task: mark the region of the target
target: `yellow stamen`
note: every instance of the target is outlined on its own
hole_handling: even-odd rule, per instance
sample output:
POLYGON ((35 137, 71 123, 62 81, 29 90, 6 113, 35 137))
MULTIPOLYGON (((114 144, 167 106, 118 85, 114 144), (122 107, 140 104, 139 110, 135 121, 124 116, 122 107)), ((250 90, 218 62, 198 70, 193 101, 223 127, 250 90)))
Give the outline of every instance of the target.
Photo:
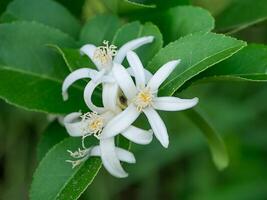
POLYGON ((137 110, 140 111, 141 111, 145 108, 152 105, 152 103, 154 96, 152 92, 149 88, 144 88, 144 89, 140 91, 137 95, 134 100, 135 105, 137 106, 137 110))
POLYGON ((84 134, 94 134, 95 137, 98 137, 100 135, 104 125, 104 120, 101 116, 96 113, 92 112, 89 112, 81 116, 82 118, 83 127, 84 134))
POLYGON ((112 64, 112 60, 114 56, 115 56, 117 52, 116 49, 117 47, 114 45, 109 45, 109 42, 107 41, 103 41, 103 44, 105 45, 101 46, 97 47, 97 48, 94 53, 94 59, 98 60, 103 66, 106 66, 112 64))

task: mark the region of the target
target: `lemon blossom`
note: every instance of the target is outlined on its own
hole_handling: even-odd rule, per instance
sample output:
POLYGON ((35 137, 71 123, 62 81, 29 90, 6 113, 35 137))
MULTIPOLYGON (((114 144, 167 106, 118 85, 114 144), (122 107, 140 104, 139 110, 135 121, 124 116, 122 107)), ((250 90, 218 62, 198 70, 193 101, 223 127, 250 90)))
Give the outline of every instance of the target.
MULTIPOLYGON (((87 148, 85 146, 83 141, 83 149, 73 152, 69 151, 71 156, 78 159, 73 161, 68 159, 68 162, 71 162, 74 167, 87 159, 91 156, 100 156, 105 167, 111 174, 117 177, 124 177, 128 175, 122 168, 120 164, 119 160, 124 161, 129 161, 131 163, 135 163, 135 160, 133 154, 125 150, 124 151, 123 157, 119 156, 119 152, 117 152, 122 150, 115 147, 114 137, 108 138, 110 139, 99 140, 99 145, 87 148), (99 149, 97 154, 93 154, 94 151, 91 151, 96 148, 99 149)), ((83 115, 77 111, 76 113, 72 113, 68 115, 64 118, 64 124, 70 136, 77 137, 83 137, 82 142, 86 136, 94 135, 97 139, 100 134, 105 124, 109 119, 113 115, 109 112, 102 115, 99 115, 95 113, 87 113, 83 115)))
MULTIPOLYGON (((112 68, 114 62, 118 63, 122 63, 126 55, 129 50, 134 50, 143 45, 152 42, 154 38, 153 36, 147 36, 138 38, 125 43, 119 50, 115 50, 118 48, 114 45, 109 45, 109 41, 104 41, 102 46, 97 47, 92 44, 87 44, 81 47, 80 52, 83 55, 87 55, 96 66, 97 70, 88 68, 81 68, 74 71, 67 76, 64 81, 62 87, 62 91, 63 99, 66 100, 68 99, 68 95, 67 91, 70 86, 75 82, 80 79, 89 78, 95 81, 99 80, 101 78, 105 80, 104 75, 108 74, 112 68)), ((103 85, 103 93, 111 87, 116 89, 117 85, 112 84, 108 84, 106 79, 107 82, 103 85)))
MULTIPOLYGON (((99 145, 94 147, 86 148, 83 142, 83 150, 81 151, 83 155, 78 158, 84 157, 85 158, 71 163, 75 166, 85 159, 86 159, 90 156, 100 156, 105 167, 111 174, 117 177, 126 177, 127 173, 123 169, 120 164, 119 160, 126 162, 133 163, 135 162, 134 157, 131 153, 115 146, 114 137, 107 138, 105 139, 101 139, 101 135, 102 131, 105 126, 116 114, 111 111, 107 111, 101 114, 93 112, 86 113, 83 115, 79 112, 69 113, 64 119, 64 124, 66 129, 70 136, 77 137, 82 137, 84 138, 93 135, 99 140, 99 145), (92 154, 92 152, 99 152, 97 154, 92 154), (93 148, 95 151, 92 151, 93 148), (95 149, 99 149, 97 151, 95 149)), ((141 129, 133 126, 130 126, 122 132, 122 135, 128 139, 140 144, 149 144, 152 140, 152 132, 141 129)), ((70 155, 75 158, 73 154, 70 155)))
POLYGON ((173 71, 180 62, 180 60, 173 60, 165 64, 148 80, 146 80, 145 71, 141 62, 137 55, 130 50, 127 54, 127 59, 133 71, 135 79, 135 84, 128 72, 121 64, 115 63, 112 69, 112 73, 116 81, 123 92, 127 100, 127 107, 125 110, 118 114, 107 123, 102 131, 100 138, 104 139, 112 137, 122 132, 126 129, 137 119, 141 112, 145 114, 149 122, 156 137, 165 148, 168 148, 169 140, 167 130, 163 121, 156 110, 171 111, 178 111, 187 109, 195 106, 198 102, 198 98, 188 99, 182 99, 175 97, 158 97, 157 94, 160 86, 173 71))
MULTIPOLYGON (((120 161, 131 163, 136 163, 133 154, 128 151, 115 146, 114 137, 104 138, 106 139, 101 139, 102 131, 108 122, 118 114, 121 110, 116 103, 118 90, 116 89, 109 88, 111 89, 103 91, 103 107, 99 108, 97 106, 88 108, 94 112, 90 112, 83 114, 79 112, 69 113, 64 119, 64 124, 67 131, 71 136, 76 137, 82 137, 82 145, 84 149, 73 152, 70 151, 70 155, 74 158, 79 160, 68 160, 68 162, 71 162, 74 167, 90 157, 91 156, 100 156, 103 164, 106 169, 113 175, 117 177, 125 177, 128 175, 123 169, 120 163, 120 161), (83 141, 85 137, 92 136, 90 135, 94 135, 99 141, 99 145, 92 147, 86 148, 83 141)), ((153 135, 151 131, 147 131, 133 126, 128 126, 121 134, 128 139, 136 143, 141 144, 147 144, 152 141, 153 135)), ((92 93, 96 86, 100 84, 103 80, 95 82, 96 81, 90 81, 88 85, 91 86, 89 91, 91 92, 90 97, 92 93)), ((85 94, 85 100, 87 103, 88 99, 85 94)))

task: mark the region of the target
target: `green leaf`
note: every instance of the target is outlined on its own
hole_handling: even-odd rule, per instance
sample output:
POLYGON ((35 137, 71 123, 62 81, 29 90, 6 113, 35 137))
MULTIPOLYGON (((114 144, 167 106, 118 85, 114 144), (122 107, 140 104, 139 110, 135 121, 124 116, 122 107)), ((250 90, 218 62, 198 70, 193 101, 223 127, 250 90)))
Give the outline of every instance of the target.
POLYGON ((177 59, 181 59, 181 62, 169 77, 162 85, 160 89, 160 92, 166 95, 171 95, 176 91, 187 81, 201 72, 207 69, 213 65, 231 56, 245 46, 247 44, 245 42, 229 37, 223 35, 212 33, 196 33, 198 34, 189 35, 182 38, 168 45, 159 51, 156 55, 151 61, 148 66, 148 70, 154 72, 158 69, 164 64, 171 60, 177 59))
POLYGON ((119 18, 113 15, 99 15, 90 20, 86 23, 82 29, 80 36, 80 42, 83 44, 91 43, 97 46, 101 45, 104 40, 111 41, 115 33, 120 26, 120 22, 119 18))
POLYGON ((54 113, 66 113, 84 109, 84 104, 80 100, 82 97, 82 92, 79 88, 75 87, 70 91, 72 96, 69 101, 63 102, 61 95, 61 87, 62 81, 69 72, 62 59, 58 54, 45 45, 48 44, 56 44, 62 46, 72 47, 76 45, 72 38, 55 29, 37 23, 29 22, 15 22, 17 23, 5 24, 0 24, 0 75, 1 79, 0 92, 0 96, 8 102, 17 106, 36 111, 40 111, 54 113))
POLYGON ((136 1, 124 0, 120 0, 118 1, 119 3, 119 13, 127 13, 133 11, 137 11, 149 9, 151 10, 151 8, 156 8, 156 5, 154 3, 148 4, 144 4, 143 2, 139 1, 140 2, 136 1))
POLYGON ((80 17, 83 9, 83 6, 85 2, 85 0, 75 0, 75 4, 73 0, 55 0, 58 2, 63 5, 71 12, 75 15, 75 16, 80 17))
POLYGON ((139 2, 135 2, 127 0, 102 0, 103 4, 110 10, 114 13, 119 14, 130 14, 128 13, 144 10, 150 10, 153 8, 155 8, 155 5, 147 5, 139 2))
POLYGON ((135 50, 144 64, 146 64, 161 48, 163 44, 162 37, 162 36, 159 30, 156 26, 151 23, 147 23, 143 25, 138 22, 133 22, 123 26, 118 30, 113 39, 113 44, 115 44, 118 48, 120 47, 127 42, 136 38, 144 36, 149 36, 151 35, 155 37, 153 42, 151 44, 147 44, 135 50))
POLYGON ((82 67, 89 68, 96 68, 95 66, 90 59, 89 59, 87 55, 81 55, 79 50, 77 49, 65 48, 61 48, 55 45, 51 45, 51 47, 55 48, 60 54, 63 58, 70 71, 73 71, 79 68, 84 68, 82 67))
POLYGON ((154 10, 148 15, 146 11, 137 13, 129 18, 134 19, 138 18, 142 21, 150 21, 157 25, 161 30, 166 44, 179 38, 186 35, 198 32, 208 32, 214 29, 214 19, 208 11, 203 9, 199 7, 189 6, 175 6, 177 7, 172 7, 168 9, 162 9, 162 8, 154 10))
POLYGON ((216 27, 217 29, 222 31, 231 30, 234 32, 241 30, 247 27, 263 21, 267 19, 267 5, 265 0, 234 0, 232 4, 228 4, 230 5, 216 18, 216 27))
POLYGON ((5 11, 7 6, 12 0, 1 0, 0 3, 0 14, 1 14, 5 11))
POLYGON ((200 79, 205 78, 205 81, 210 80, 236 80, 259 81, 267 81, 267 46, 261 45, 253 44, 249 45, 228 59, 214 66, 208 70, 200 74, 195 79, 200 79))
POLYGON ((189 0, 170 0, 166 1, 158 0, 129 0, 127 1, 131 2, 144 5, 153 6, 157 8, 157 9, 162 11, 162 9, 164 9, 174 7, 178 5, 188 5, 190 4, 189 0))
POLYGON ((118 135, 118 137, 116 137, 116 144, 117 146, 122 148, 125 149, 130 150, 131 146, 131 142, 126 138, 121 135, 118 135))
POLYGON ((72 87, 69 92, 70 92, 70 97, 68 101, 64 102, 62 99, 61 90, 62 82, 51 78, 45 77, 41 75, 30 73, 26 71, 21 71, 15 68, 6 66, 0 66, 0 78, 1 82, 0 89, 0 97, 10 104, 29 110, 43 112, 58 114, 63 114, 72 112, 80 110, 87 110, 83 101, 82 100, 82 89, 76 87, 72 87))
POLYGON ((92 182, 94 178, 98 172, 101 166, 101 159, 93 157, 82 163, 73 170, 71 164, 65 161, 71 159, 67 150, 75 151, 81 146, 81 142, 80 138, 67 138, 53 147, 46 155, 40 163, 34 174, 33 182, 32 183, 30 193, 30 200, 36 200, 45 199, 47 200, 62 199, 74 200, 79 198, 82 193, 92 182))
POLYGON ((207 141, 209 145, 213 160, 215 164, 219 170, 222 170, 228 166, 229 162, 229 160, 227 152, 223 141, 219 135, 217 133, 211 126, 201 115, 201 114, 196 111, 192 109, 191 109, 184 112, 191 121, 201 130, 207 141))
POLYGON ((171 8, 164 12, 160 12, 160 15, 156 17, 157 18, 152 21, 154 22, 158 25, 163 34, 165 43, 168 43, 188 34, 199 32, 207 32, 211 31, 214 27, 214 20, 210 13, 207 11, 201 8, 190 6, 179 6, 177 7, 171 8))
POLYGON ((68 135, 65 130, 65 128, 56 121, 55 121, 48 125, 48 126, 43 133, 40 141, 37 147, 37 159, 38 163, 39 163, 49 150, 55 145, 67 137, 68 135))
POLYGON ((15 0, 8 6, 6 11, 1 18, 3 21, 18 20, 36 21, 44 24, 50 26, 57 28, 69 34, 74 37, 77 37, 80 30, 80 25, 78 20, 65 8, 56 2, 49 0, 43 0, 39 1, 33 0, 15 0))
POLYGON ((23 70, 34 73, 39 75, 52 77, 55 78, 64 78, 68 73, 68 69, 64 65, 63 61, 58 54, 50 49, 46 44, 54 44, 65 47, 75 47, 76 45, 75 41, 67 35, 55 29, 38 23, 32 22, 17 22, 9 24, 0 24, 0 58, 1 64, 11 66, 20 70, 23 70))

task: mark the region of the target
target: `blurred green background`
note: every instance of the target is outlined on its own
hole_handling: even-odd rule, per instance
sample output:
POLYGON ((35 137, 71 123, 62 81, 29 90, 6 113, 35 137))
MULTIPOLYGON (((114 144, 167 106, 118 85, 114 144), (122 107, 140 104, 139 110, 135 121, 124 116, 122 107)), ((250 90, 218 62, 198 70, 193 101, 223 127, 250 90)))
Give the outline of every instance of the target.
MULTIPOLYGON (((169 130, 170 140, 170 145, 169 149, 163 149, 155 139, 152 144, 145 146, 132 146, 132 151, 136 154, 137 164, 125 166, 130 175, 128 179, 117 179, 112 177, 103 168, 95 180, 80 199, 95 199, 99 200, 118 199, 136 199, 140 200, 147 199, 220 200, 267 200, 267 84, 261 83, 229 82, 214 82, 197 84, 182 92, 181 96, 199 97, 200 102, 197 108, 218 131, 222 136, 226 144, 230 158, 230 166, 225 170, 221 172, 216 169, 211 159, 207 144, 199 131, 183 113, 162 114, 169 130)), ((28 194, 33 172, 37 164, 36 159, 36 147, 44 129, 48 125, 47 115, 29 112, 19 109, 0 101, 0 199, 7 200, 28 199, 28 194)), ((232 34, 236 37, 250 42, 267 43, 267 27, 265 22, 232 34)), ((209 10, 216 18, 232 0, 198 0, 193 2, 196 5, 202 6, 209 10)), ((87 12, 91 8, 84 8, 83 14, 85 19, 91 16, 87 12)), ((1 1, 0 11, 4 10, 7 0, 1 1)))

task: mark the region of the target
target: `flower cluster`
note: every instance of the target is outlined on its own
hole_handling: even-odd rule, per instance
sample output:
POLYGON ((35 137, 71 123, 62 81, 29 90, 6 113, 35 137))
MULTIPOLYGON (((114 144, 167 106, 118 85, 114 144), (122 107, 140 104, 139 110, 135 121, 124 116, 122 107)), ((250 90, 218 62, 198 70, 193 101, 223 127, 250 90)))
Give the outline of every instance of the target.
POLYGON ((172 60, 163 65, 154 75, 144 68, 138 56, 134 50, 143 45, 153 42, 153 36, 146 36, 128 42, 119 49, 115 46, 110 44, 106 41, 103 42, 103 46, 97 47, 91 44, 84 45, 80 50, 81 54, 87 55, 95 65, 97 69, 81 68, 68 75, 64 81, 62 88, 63 99, 67 101, 68 97, 67 89, 77 80, 87 78, 91 79, 87 84, 84 90, 84 100, 90 112, 84 114, 80 112, 69 113, 64 119, 64 124, 68 133, 74 137, 82 137, 82 148, 74 152, 69 151, 70 155, 74 160, 67 160, 75 167, 87 159, 91 156, 100 156, 104 167, 113 175, 117 177, 125 177, 128 175, 121 166, 121 162, 135 163, 135 158, 132 153, 115 145, 115 137, 120 134, 132 142, 143 145, 148 144, 153 140, 153 134, 166 149, 168 146, 169 140, 166 126, 156 110, 171 111, 178 111, 187 109, 197 105, 198 98, 188 99, 182 99, 175 97, 158 97, 158 90, 161 85, 173 71, 180 62, 180 60, 172 60), (145 130, 132 125, 142 112, 144 113, 150 124, 152 130, 145 130), (94 91, 101 83, 102 87, 102 107, 96 106, 92 101, 92 95, 94 91), (96 146, 86 147, 84 143, 84 138, 94 135, 98 140, 100 144, 96 146), (126 69, 122 64, 125 56, 130 66, 126 69))

